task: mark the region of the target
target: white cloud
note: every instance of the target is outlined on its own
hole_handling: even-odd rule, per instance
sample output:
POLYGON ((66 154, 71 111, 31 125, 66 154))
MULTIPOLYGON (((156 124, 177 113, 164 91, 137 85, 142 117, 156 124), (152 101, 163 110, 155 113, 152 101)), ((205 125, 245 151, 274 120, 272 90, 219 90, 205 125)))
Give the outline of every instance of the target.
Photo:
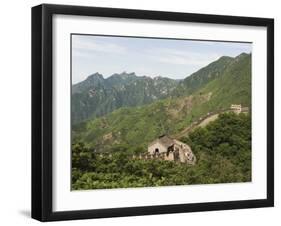
POLYGON ((115 53, 122 54, 126 53, 127 51, 127 49, 123 46, 112 43, 91 38, 90 40, 82 36, 82 38, 78 36, 73 36, 72 39, 73 53, 76 54, 76 53, 84 56, 87 55, 93 54, 93 52, 115 53))
POLYGON ((166 63, 180 65, 191 65, 196 66, 200 65, 205 65, 219 58, 221 54, 213 53, 208 54, 204 53, 198 53, 193 51, 183 50, 183 51, 175 49, 163 48, 159 48, 155 49, 152 49, 147 51, 147 53, 150 58, 151 59, 162 63, 166 63))

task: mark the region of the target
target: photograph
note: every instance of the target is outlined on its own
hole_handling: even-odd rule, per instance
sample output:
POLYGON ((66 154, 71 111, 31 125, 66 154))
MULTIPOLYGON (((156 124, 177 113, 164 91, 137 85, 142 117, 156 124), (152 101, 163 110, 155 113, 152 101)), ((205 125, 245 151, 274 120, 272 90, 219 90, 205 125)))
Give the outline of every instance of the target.
POLYGON ((251 81, 252 77, 251 66, 252 43, 210 40, 178 39, 169 38, 112 36, 89 34, 71 34, 71 144, 71 190, 107 189, 191 185, 251 182, 251 81))
POLYGON ((191 12, 168 10, 149 10, 137 8, 121 8, 74 5, 41 4, 32 7, 31 90, 31 124, 32 128, 31 150, 31 218, 44 222, 50 221, 74 220, 197 212, 270 207, 274 205, 274 18, 224 14, 222 10, 207 14, 195 11, 191 12))

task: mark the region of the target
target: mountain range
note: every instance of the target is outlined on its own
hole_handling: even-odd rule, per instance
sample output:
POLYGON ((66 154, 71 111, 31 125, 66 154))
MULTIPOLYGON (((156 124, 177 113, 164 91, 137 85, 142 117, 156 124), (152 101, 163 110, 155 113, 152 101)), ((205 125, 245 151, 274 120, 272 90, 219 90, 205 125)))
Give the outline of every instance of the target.
POLYGON ((162 134, 174 135, 183 130, 193 122, 209 112, 229 108, 231 104, 241 104, 248 107, 251 107, 251 54, 243 53, 236 57, 230 57, 224 56, 215 61, 182 80, 173 80, 168 78, 160 77, 153 78, 142 76, 138 76, 134 73, 127 73, 115 74, 106 79, 100 74, 96 73, 90 76, 85 80, 72 86, 72 121, 73 125, 72 130, 73 141, 81 141, 88 146, 101 151, 108 151, 115 147, 122 145, 128 145, 145 150, 146 144, 162 134))
POLYGON ((72 123, 75 123, 105 115, 121 107, 128 107, 139 106, 151 103, 156 100, 163 99, 169 97, 180 81, 162 77, 157 77, 153 78, 144 76, 138 76, 134 73, 128 73, 124 72, 119 74, 114 74, 107 78, 104 78, 100 73, 95 73, 87 77, 87 79, 79 83, 72 86, 72 123))

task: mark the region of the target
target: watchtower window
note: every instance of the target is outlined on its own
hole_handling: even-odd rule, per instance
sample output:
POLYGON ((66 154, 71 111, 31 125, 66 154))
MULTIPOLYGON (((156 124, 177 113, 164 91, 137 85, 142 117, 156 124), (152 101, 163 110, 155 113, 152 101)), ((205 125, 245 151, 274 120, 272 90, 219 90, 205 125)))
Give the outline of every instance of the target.
POLYGON ((155 154, 159 154, 159 149, 157 147, 154 152, 155 154))

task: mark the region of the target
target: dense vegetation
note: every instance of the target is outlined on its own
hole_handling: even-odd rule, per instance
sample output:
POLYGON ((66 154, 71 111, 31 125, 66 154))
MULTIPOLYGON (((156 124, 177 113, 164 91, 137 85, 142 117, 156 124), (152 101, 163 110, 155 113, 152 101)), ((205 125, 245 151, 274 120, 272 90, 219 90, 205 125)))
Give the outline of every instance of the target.
POLYGON ((106 155, 100 156, 93 147, 85 146, 82 142, 73 144, 72 149, 72 189, 76 190, 81 189, 123 188, 128 187, 160 186, 171 185, 202 184, 237 182, 242 182, 251 181, 251 119, 250 114, 239 114, 230 113, 226 114, 221 114, 218 119, 210 123, 206 127, 196 129, 186 138, 182 140, 189 144, 197 158, 197 164, 193 166, 181 163, 157 160, 138 160, 131 157, 133 153, 145 152, 147 150, 129 145, 124 145, 115 146, 111 156, 106 155))

